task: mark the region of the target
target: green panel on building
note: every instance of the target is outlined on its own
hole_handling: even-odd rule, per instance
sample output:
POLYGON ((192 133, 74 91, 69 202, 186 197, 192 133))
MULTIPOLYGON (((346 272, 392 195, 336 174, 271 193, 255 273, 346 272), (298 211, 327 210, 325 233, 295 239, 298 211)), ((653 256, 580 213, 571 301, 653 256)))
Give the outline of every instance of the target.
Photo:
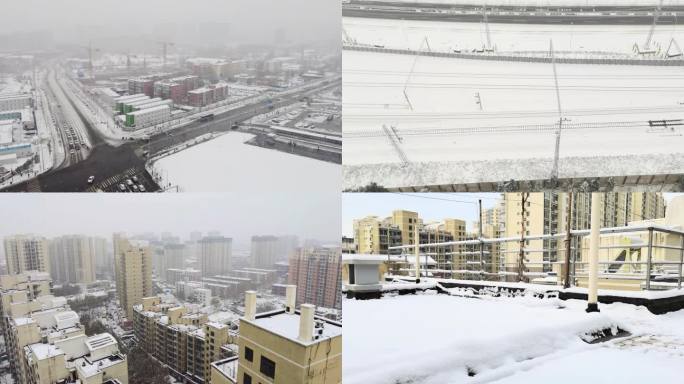
POLYGON ((129 114, 127 115, 126 116, 126 126, 131 127, 135 125, 135 116, 130 114, 129 114))

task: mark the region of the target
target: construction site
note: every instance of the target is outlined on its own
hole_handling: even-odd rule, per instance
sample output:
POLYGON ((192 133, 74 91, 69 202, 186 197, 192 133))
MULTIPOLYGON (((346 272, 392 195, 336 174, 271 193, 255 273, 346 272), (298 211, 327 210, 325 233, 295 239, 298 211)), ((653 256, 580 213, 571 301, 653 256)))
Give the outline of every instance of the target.
MULTIPOLYGON (((644 17, 627 20, 596 16, 595 23, 580 23, 577 12, 557 13, 554 23, 543 23, 544 13, 512 22, 489 17, 500 11, 501 3, 479 6, 479 19, 442 19, 438 13, 424 13, 420 19, 396 17, 379 11, 368 13, 368 8, 345 13, 343 6, 344 188, 350 191, 362 190, 373 183, 389 191, 456 191, 461 192, 565 189, 583 187, 587 190, 626 190, 643 187, 659 190, 680 190, 683 170, 676 160, 681 155, 683 110, 680 72, 684 62, 680 42, 684 35, 671 10, 660 2, 650 7, 648 23, 644 17)), ((457 5, 443 6, 453 12, 457 5)))
MULTIPOLYGON (((475 226, 479 227, 467 240, 435 241, 427 234, 449 233, 449 221, 441 228, 414 218, 411 244, 389 245, 385 253, 361 253, 368 250, 361 231, 354 234, 355 252, 343 254, 343 307, 345 312, 344 377, 351 383, 540 383, 549 380, 571 383, 578 380, 636 383, 646 378, 661 383, 677 383, 684 353, 684 336, 680 325, 684 317, 684 291, 682 287, 682 268, 684 261, 684 196, 666 196, 666 206, 641 215, 656 218, 628 221, 640 215, 633 210, 616 209, 607 193, 569 194, 559 199, 567 210, 556 217, 548 213, 557 208, 533 206, 541 200, 526 193, 505 195, 503 199, 515 212, 508 212, 503 220, 516 227, 517 236, 506 237, 492 231, 483 212, 475 226), (616 370, 609 367, 634 361, 629 370, 616 370), (406 330, 410 324, 421 324, 415 332, 406 330), (626 221, 624 225, 612 226, 606 224, 626 221), (556 222, 566 218, 566 226, 556 222)), ((392 218, 410 216, 410 211, 395 211, 392 218)), ((393 236, 407 238, 399 223, 393 236)), ((441 202, 445 211, 453 210, 454 203, 441 202)), ((542 201, 552 202, 553 194, 545 194, 542 201)), ((453 195, 452 202, 464 196, 453 195)))

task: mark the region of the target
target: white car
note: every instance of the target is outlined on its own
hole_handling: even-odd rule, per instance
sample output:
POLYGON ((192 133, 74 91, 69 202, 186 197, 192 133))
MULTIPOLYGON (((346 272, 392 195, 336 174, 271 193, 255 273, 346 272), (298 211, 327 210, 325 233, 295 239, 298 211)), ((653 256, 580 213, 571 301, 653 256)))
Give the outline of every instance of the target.
POLYGON ((88 184, 92 184, 94 181, 95 177, 96 176, 92 175, 88 178, 88 184))

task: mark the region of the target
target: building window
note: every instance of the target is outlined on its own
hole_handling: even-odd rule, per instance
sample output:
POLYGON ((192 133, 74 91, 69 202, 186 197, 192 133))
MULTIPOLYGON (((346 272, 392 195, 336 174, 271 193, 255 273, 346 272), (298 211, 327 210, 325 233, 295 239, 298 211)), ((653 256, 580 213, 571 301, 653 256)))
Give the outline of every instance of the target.
POLYGON ((349 272, 349 284, 355 284, 355 269, 353 264, 349 264, 348 266, 349 272))
POLYGON ((244 356, 246 360, 252 362, 253 360, 253 351, 251 348, 247 347, 245 347, 245 356, 244 356))
POLYGON ((243 379, 243 383, 246 384, 252 384, 252 380, 251 376, 246 373, 244 373, 243 379))
POLYGON ((275 375, 275 367, 276 369, 275 362, 274 362, 267 358, 263 356, 261 356, 260 367, 260 372, 267 376, 268 377, 273 379, 275 375))

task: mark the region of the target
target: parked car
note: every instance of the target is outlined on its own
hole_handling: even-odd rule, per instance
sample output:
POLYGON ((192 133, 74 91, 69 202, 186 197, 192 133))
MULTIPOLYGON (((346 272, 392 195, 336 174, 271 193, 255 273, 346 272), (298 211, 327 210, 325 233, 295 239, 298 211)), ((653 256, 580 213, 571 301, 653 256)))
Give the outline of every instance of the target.
POLYGON ((94 181, 95 177, 96 176, 92 175, 88 178, 88 184, 92 184, 94 181))

